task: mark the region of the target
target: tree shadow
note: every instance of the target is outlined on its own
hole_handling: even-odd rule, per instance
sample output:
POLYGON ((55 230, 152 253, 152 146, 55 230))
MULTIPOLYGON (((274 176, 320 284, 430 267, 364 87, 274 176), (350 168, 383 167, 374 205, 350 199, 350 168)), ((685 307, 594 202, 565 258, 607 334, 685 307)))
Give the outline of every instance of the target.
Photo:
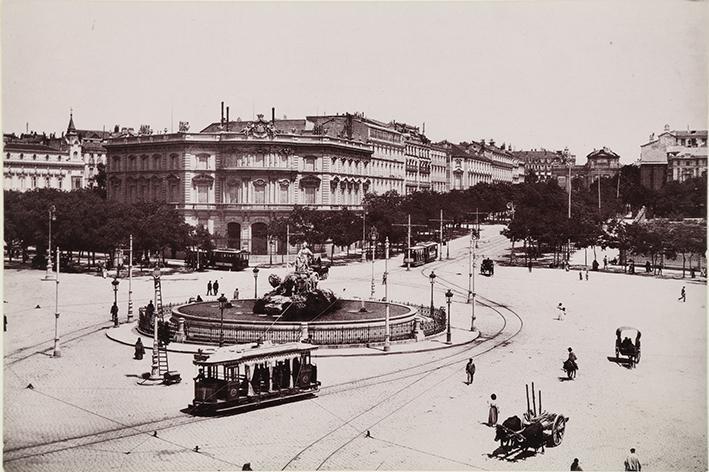
POLYGON ((610 362, 614 363, 619 366, 625 367, 626 369, 631 370, 633 367, 633 363, 630 359, 626 358, 608 356, 607 358, 610 362))
POLYGON ((573 378, 571 379, 567 377, 569 376, 559 376, 558 378, 560 382, 572 381, 574 380, 573 378))

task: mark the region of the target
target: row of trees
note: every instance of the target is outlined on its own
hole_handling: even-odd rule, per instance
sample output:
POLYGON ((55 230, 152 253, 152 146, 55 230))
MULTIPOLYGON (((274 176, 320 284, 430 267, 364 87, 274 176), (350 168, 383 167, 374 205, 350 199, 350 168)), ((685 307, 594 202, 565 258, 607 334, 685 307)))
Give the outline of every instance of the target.
POLYGON ((28 257, 28 247, 37 248, 36 264, 45 264, 51 206, 55 209, 52 224, 52 245, 80 258, 85 255, 90 265, 96 264, 96 252, 109 254, 112 261, 116 247, 128 245, 129 235, 133 235, 134 252, 147 259, 154 253, 164 254, 167 249, 175 251, 196 243, 200 238, 204 239, 204 229, 198 229, 186 224, 181 216, 170 206, 157 203, 127 204, 104 200, 98 192, 86 189, 64 192, 52 189, 41 189, 28 192, 4 191, 4 238, 11 260, 18 252, 25 262, 28 257))

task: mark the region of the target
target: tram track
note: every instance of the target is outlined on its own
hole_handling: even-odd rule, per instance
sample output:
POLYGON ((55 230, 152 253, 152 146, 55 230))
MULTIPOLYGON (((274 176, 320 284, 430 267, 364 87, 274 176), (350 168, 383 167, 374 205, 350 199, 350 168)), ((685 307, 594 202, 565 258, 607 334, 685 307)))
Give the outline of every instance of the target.
MULTIPOLYGON (((370 383, 343 390, 346 392, 366 386, 374 385, 385 382, 414 378, 414 380, 392 394, 370 406, 365 410, 349 418, 337 427, 330 430, 303 448, 283 466, 281 470, 286 470, 292 463, 301 458, 303 454, 353 422, 368 414, 377 408, 385 405, 401 394, 414 387, 417 383, 438 372, 464 361, 468 358, 476 358, 502 345, 506 345, 522 331, 524 323, 521 317, 512 309, 486 297, 475 296, 481 300, 477 303, 491 309, 503 319, 503 326, 495 333, 484 341, 470 346, 462 346, 461 350, 444 357, 404 369, 413 370, 426 366, 425 370, 418 372, 412 372, 403 376, 395 377, 384 380, 384 377, 391 376, 400 372, 383 374, 359 380, 370 383), (506 336, 504 336, 508 323, 508 317, 518 320, 519 326, 506 336), (481 345, 491 344, 480 350, 481 345), (502 311, 508 312, 507 317, 502 311)), ((329 461, 363 434, 394 414, 400 411, 427 392, 438 386, 440 382, 436 382, 427 387, 412 399, 402 403, 368 426, 360 429, 345 442, 336 448, 319 463, 315 470, 320 470, 329 461)), ((468 294, 467 289, 445 278, 438 276, 447 286, 451 286, 454 292, 468 294)), ((436 264, 430 271, 454 263, 468 255, 463 255, 436 264)), ((459 372, 456 370, 444 377, 441 381, 447 380, 459 372)), ((422 276, 427 277, 425 271, 430 268, 422 268, 420 272, 422 276)), ((334 385, 333 389, 340 385, 334 385)))
MULTIPOLYGON (((510 308, 485 297, 476 295, 477 304, 488 307, 502 319, 502 325, 499 330, 486 337, 483 341, 451 348, 454 352, 439 358, 395 371, 324 387, 320 392, 320 396, 326 396, 345 393, 386 383, 413 379, 395 393, 382 400, 375 403, 311 443, 290 459, 282 469, 284 470, 304 453, 336 432, 356 420, 391 401, 399 394, 409 391, 422 381, 471 357, 479 357, 501 345, 505 345, 521 331, 524 323, 521 317, 510 308), (505 333, 510 321, 517 319, 519 326, 512 328, 512 332, 505 333)), ((38 456, 91 446, 102 443, 143 435, 153 437, 152 431, 158 432, 212 420, 210 417, 194 417, 183 414, 166 417, 157 420, 130 424, 124 423, 39 391, 33 391, 114 423, 116 427, 73 437, 57 439, 29 445, 4 449, 4 462, 15 462, 38 456)), ((321 469, 327 462, 364 433, 364 429, 331 452, 316 468, 321 469)), ((457 257, 439 262, 432 267, 425 267, 420 270, 422 276, 427 277, 425 271, 430 268, 434 270, 454 263, 468 256, 464 254, 457 257)), ((412 399, 399 405, 367 428, 372 428, 411 403, 412 399)), ((438 275, 437 279, 451 286, 454 292, 467 296, 467 289, 438 275)), ((19 349, 10 354, 6 358, 53 341, 49 340, 19 349)), ((105 328, 102 327, 69 339, 69 341, 85 337, 105 328)), ((36 352, 22 358, 6 362, 5 366, 11 365, 36 354, 36 352)), ((95 328, 97 324, 77 329, 70 333, 75 333, 86 329, 95 328)), ((175 446, 183 447, 186 452, 193 448, 168 441, 175 446)), ((434 387, 427 387, 415 397, 418 398, 434 387)), ((219 462, 227 462, 211 454, 206 455, 219 462)), ((399 284, 418 289, 422 288, 414 284, 399 284)), ((445 376, 445 380, 458 373, 457 370, 445 376)), ((206 454, 202 451, 193 453, 206 454)))

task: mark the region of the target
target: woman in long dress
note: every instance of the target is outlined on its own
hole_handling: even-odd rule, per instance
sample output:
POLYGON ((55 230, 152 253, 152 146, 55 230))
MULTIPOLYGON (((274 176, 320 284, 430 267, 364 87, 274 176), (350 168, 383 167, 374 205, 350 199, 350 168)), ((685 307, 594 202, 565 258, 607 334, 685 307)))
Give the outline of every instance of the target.
POLYGON ((497 400, 496 394, 491 394, 491 400, 487 403, 489 403, 489 409, 488 426, 495 426, 498 421, 499 412, 498 408, 496 404, 496 398, 497 400))

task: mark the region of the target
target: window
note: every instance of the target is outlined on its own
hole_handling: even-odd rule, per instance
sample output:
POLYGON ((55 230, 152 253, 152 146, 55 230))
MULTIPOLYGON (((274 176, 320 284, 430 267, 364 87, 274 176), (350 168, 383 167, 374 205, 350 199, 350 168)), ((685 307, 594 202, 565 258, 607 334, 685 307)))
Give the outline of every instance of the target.
POLYGON ((315 158, 305 158, 304 163, 304 170, 307 171, 315 171, 315 158))
POLYGON ((199 169, 204 170, 209 169, 209 156, 207 155, 201 155, 197 157, 197 169, 199 169))
POLYGON ((77 189, 81 188, 82 184, 82 178, 79 176, 73 176, 72 179, 72 189, 77 189))
POLYGON ((231 182, 227 184, 225 195, 225 203, 239 203, 239 184, 236 182, 231 182))
POLYGON ((170 159, 171 161, 171 168, 174 169, 178 169, 179 166, 178 157, 173 155, 170 159))
POLYGON ((30 189, 35 189, 37 186, 37 178, 34 176, 32 176, 30 181, 31 183, 30 189))
POLYGON ((264 154, 262 153, 257 153, 254 157, 254 167, 263 167, 264 165, 264 154))
POLYGON ((288 185, 281 184, 279 187, 279 203, 283 204, 287 204, 289 199, 288 190, 289 190, 288 185))
POLYGON ((119 171, 120 169, 120 160, 119 156, 114 156, 112 160, 112 164, 111 166, 113 171, 119 171))
POLYGON ((209 185, 206 183, 201 183, 197 185, 197 199, 198 203, 208 203, 209 191, 209 185))
POLYGON ((171 202, 177 202, 178 200, 178 186, 177 182, 173 182, 175 181, 169 183, 168 188, 168 201, 171 202))
POLYGON ((161 166, 161 156, 156 156, 153 156, 153 169, 155 170, 159 170, 161 166))
POLYGON ((149 164, 148 157, 146 156, 142 156, 141 161, 141 170, 149 170, 149 164))
POLYGON ((305 202, 303 203, 308 204, 315 204, 316 202, 316 189, 313 187, 306 187, 304 190, 305 202))
POLYGON ((265 185, 261 184, 262 185, 256 184, 254 186, 254 203, 259 204, 265 204, 265 185))

